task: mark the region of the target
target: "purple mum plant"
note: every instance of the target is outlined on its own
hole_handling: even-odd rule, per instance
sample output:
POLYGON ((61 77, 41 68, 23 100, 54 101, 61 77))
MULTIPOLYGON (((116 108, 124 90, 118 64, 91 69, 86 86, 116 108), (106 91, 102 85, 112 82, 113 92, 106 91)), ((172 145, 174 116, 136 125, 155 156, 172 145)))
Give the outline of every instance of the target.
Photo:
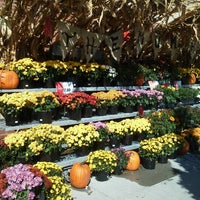
POLYGON ((2 182, 2 187, 0 191, 0 198, 3 199, 10 199, 8 200, 14 199, 18 199, 31 200, 35 199, 36 195, 34 191, 38 188, 42 188, 44 183, 42 177, 38 176, 37 176, 30 170, 31 166, 27 165, 24 165, 20 163, 14 166, 6 168, 1 171, 1 176, 3 173, 4 177, 4 180, 0 179, 0 182, 2 182))

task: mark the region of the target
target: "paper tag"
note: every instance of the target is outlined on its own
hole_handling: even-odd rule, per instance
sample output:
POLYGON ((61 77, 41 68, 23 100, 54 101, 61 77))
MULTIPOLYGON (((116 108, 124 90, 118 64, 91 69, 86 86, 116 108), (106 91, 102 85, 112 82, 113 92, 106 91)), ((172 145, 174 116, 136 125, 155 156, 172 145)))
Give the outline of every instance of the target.
POLYGON ((157 81, 148 81, 149 87, 150 85, 150 90, 152 90, 156 88, 159 84, 159 82, 157 81))
POLYGON ((60 94, 61 95, 73 92, 74 89, 73 82, 56 82, 56 94, 60 94))

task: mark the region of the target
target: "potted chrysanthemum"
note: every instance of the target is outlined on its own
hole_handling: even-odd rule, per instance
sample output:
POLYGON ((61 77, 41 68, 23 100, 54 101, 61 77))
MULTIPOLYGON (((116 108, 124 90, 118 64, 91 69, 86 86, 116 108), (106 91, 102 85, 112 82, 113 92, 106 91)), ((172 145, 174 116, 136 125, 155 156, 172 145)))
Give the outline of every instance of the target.
POLYGON ((110 120, 112 121, 107 122, 107 124, 109 131, 109 140, 110 148, 116 148, 120 147, 121 139, 123 138, 124 134, 124 126, 120 123, 116 121, 110 120))
POLYGON ((111 152, 113 152, 117 157, 117 166, 115 167, 114 174, 118 175, 122 174, 127 164, 129 159, 129 155, 126 153, 124 148, 114 148, 116 149, 112 149, 111 152))
POLYGON ((25 162, 34 162, 35 158, 37 158, 37 160, 55 160, 59 159, 58 157, 62 150, 62 144, 64 144, 64 140, 63 135, 64 130, 63 128, 56 125, 48 124, 41 124, 43 125, 36 126, 26 130, 22 130, 14 133, 8 134, 4 139, 5 144, 7 145, 10 151, 10 156, 12 159, 14 163, 25 162))
POLYGON ((149 169, 154 169, 156 164, 156 162, 161 152, 162 148, 161 142, 160 144, 157 139, 158 138, 153 138, 149 139, 145 139, 140 142, 139 153, 139 154, 141 158, 141 162, 144 168, 149 169))
POLYGON ((103 181, 107 180, 109 175, 114 172, 114 170, 117 165, 117 158, 116 154, 110 151, 104 150, 95 150, 97 151, 90 152, 86 160, 86 163, 88 163, 91 170, 96 176, 97 180, 102 181, 103 181))
POLYGON ((96 122, 91 122, 90 124, 94 126, 98 132, 99 134, 99 140, 94 143, 94 149, 96 150, 101 149, 105 149, 106 146, 109 140, 109 130, 107 124, 105 122, 101 122, 100 121, 96 122))
POLYGON ((93 103, 94 103, 94 106, 96 102, 94 102, 88 100, 88 96, 85 92, 77 91, 78 92, 74 92, 65 94, 58 94, 58 96, 57 96, 60 102, 64 107, 66 111, 67 115, 70 119, 76 120, 80 120, 82 116, 82 109, 85 105, 90 103, 91 106, 92 104, 93 103))
POLYGON ((43 173, 44 173, 51 182, 51 187, 46 191, 45 192, 46 199, 59 199, 72 200, 72 191, 71 186, 66 180, 62 167, 55 163, 51 162, 38 162, 33 166, 36 167, 43 173))
POLYGON ((177 120, 176 122, 174 110, 170 109, 166 109, 164 110, 155 111, 153 110, 145 116, 148 118, 151 125, 150 132, 149 131, 148 137, 157 137, 165 134, 168 133, 176 132, 177 124, 177 120))
POLYGON ((60 106, 60 104, 55 94, 49 91, 45 90, 37 92, 32 92, 30 93, 29 102, 33 103, 32 104, 32 108, 36 115, 36 118, 39 122, 44 123, 51 123, 53 119, 53 113, 56 108, 60 106))
POLYGON ((20 81, 20 87, 23 88, 32 88, 36 82, 40 79, 41 75, 47 71, 46 67, 42 66, 40 63, 40 62, 35 61, 31 58, 25 57, 27 58, 23 58, 16 61, 9 62, 7 65, 9 69, 14 71, 18 74, 20 81))
POLYGON ((41 171, 38 168, 31 165, 25 165, 20 163, 16 165, 3 169, 0 174, 0 198, 3 199, 16 199, 33 200, 37 198, 38 197, 45 196, 45 192, 46 192, 51 188, 52 184, 50 179, 41 171))
POLYGON ((14 93, 10 94, 6 93, 0 96, 0 111, 3 116, 4 116, 5 120, 7 126, 14 126, 20 124, 20 118, 22 111, 26 104, 26 101, 24 101, 23 95, 19 93, 14 93))
POLYGON ((81 124, 83 123, 76 125, 70 127, 65 130, 64 135, 63 133, 68 148, 72 148, 78 155, 79 156, 87 155, 90 151, 94 143, 94 142, 99 141, 99 133, 93 125, 89 124, 81 124))
POLYGON ((149 134, 151 131, 151 125, 148 119, 144 118, 137 117, 135 118, 129 118, 121 120, 119 123, 121 123, 123 129, 122 129, 124 134, 122 142, 125 145, 129 145, 131 144, 133 139, 140 141, 145 138, 146 138, 147 134, 149 134))

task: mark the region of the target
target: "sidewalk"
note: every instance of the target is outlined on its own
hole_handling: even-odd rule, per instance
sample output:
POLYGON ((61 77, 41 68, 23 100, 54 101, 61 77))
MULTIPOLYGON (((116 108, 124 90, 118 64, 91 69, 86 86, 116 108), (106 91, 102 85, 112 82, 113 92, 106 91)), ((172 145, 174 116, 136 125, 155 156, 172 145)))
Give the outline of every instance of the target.
POLYGON ((187 155, 179 157, 173 160, 171 158, 167 164, 156 164, 156 169, 150 170, 145 169, 141 166, 137 171, 126 171, 121 175, 112 175, 108 181, 102 182, 97 181, 93 176, 88 187, 84 189, 76 189, 72 187, 72 195, 75 200, 132 200, 136 199, 143 200, 200 200, 200 154, 187 154, 187 155))

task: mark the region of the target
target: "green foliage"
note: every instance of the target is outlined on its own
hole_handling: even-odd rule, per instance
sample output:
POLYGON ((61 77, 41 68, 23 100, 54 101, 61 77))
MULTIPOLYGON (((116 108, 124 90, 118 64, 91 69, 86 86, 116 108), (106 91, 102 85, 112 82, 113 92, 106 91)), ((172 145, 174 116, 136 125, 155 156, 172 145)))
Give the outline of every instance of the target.
POLYGON ((178 89, 178 93, 179 101, 184 100, 195 100, 197 97, 199 93, 199 90, 194 88, 186 88, 182 87, 178 89))
POLYGON ((156 89, 164 93, 163 99, 163 103, 165 103, 167 105, 173 103, 177 103, 179 95, 178 90, 177 90, 173 87, 170 86, 166 87, 161 87, 156 89))
POLYGON ((152 133, 147 135, 149 136, 147 137, 156 137, 161 136, 167 133, 172 133, 176 131, 177 124, 174 117, 174 111, 169 109, 168 110, 152 111, 148 114, 147 115, 148 119, 149 118, 151 125, 151 129, 152 133))
POLYGON ((178 106, 178 107, 174 109, 176 119, 177 118, 179 122, 179 127, 182 129, 193 126, 193 127, 199 125, 200 125, 200 108, 189 106, 185 106, 182 105, 178 106))

